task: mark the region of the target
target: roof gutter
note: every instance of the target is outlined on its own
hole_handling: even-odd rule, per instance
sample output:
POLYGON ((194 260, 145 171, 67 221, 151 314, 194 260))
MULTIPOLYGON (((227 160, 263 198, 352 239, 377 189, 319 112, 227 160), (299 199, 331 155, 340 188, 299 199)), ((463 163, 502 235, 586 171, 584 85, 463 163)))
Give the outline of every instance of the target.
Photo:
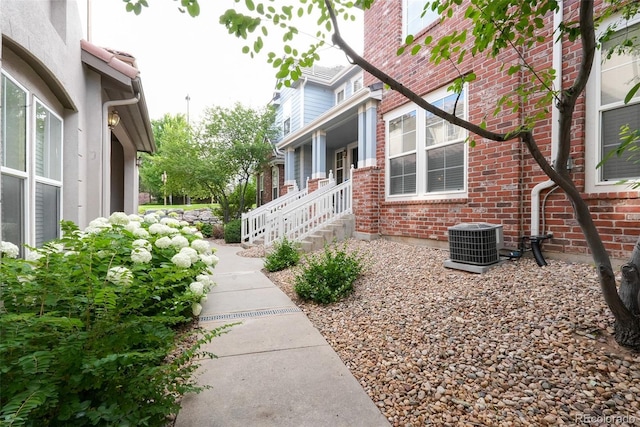
POLYGON ((111 214, 110 210, 111 180, 110 172, 111 158, 111 132, 108 123, 108 114, 111 107, 135 104, 140 101, 141 95, 137 89, 133 98, 117 100, 112 100, 104 102, 102 106, 102 157, 100 174, 102 181, 102 190, 100 211, 102 217, 107 217, 111 214))

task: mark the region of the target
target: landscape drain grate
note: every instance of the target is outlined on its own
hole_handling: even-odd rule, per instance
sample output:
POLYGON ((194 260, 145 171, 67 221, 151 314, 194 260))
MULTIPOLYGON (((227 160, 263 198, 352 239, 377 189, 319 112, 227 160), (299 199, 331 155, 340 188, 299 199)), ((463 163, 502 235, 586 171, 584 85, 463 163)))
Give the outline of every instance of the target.
POLYGON ((293 307, 289 308, 271 309, 266 310, 262 310, 246 312, 242 312, 223 314, 208 316, 202 316, 198 319, 202 322, 207 321, 226 320, 257 317, 290 313, 301 312, 302 310, 297 307, 293 307))

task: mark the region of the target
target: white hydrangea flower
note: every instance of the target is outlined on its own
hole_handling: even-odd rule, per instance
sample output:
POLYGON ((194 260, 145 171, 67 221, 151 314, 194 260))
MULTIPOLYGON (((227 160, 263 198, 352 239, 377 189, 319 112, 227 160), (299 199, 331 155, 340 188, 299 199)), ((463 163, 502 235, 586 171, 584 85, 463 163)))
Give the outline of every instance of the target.
POLYGON ((130 221, 138 222, 142 222, 143 221, 143 217, 137 214, 131 214, 128 216, 130 221))
POLYGON ((64 255, 65 257, 79 255, 79 252, 75 251, 66 251, 64 255))
POLYGON ((182 253, 188 255, 192 263, 198 262, 199 258, 198 253, 195 249, 188 247, 184 247, 182 248, 181 248, 179 253, 182 253))
POLYGON ((190 225, 189 222, 185 221, 186 220, 182 220, 178 222, 181 227, 186 227, 190 225))
POLYGON ((219 259, 216 255, 212 254, 209 255, 205 254, 200 254, 199 257, 202 262, 206 265, 212 267, 213 267, 218 263, 219 259))
POLYGON ((168 237, 168 236, 164 236, 156 240, 155 245, 159 248, 167 248, 171 246, 172 242, 171 238, 168 237))
POLYGON ((179 227, 179 221, 174 218, 169 217, 165 217, 160 220, 160 223, 166 225, 170 227, 177 228, 179 227))
POLYGON ((8 258, 16 258, 19 254, 19 250, 18 246, 10 242, 0 241, 0 255, 5 253, 8 258))
POLYGON ((197 228, 189 226, 183 226, 180 231, 184 234, 189 235, 193 235, 198 231, 197 228))
POLYGON ((204 284, 201 282, 192 282, 189 287, 190 289, 194 294, 199 296, 204 294, 204 289, 205 291, 204 284))
POLYGON ((85 232, 91 234, 95 234, 100 232, 106 228, 112 228, 112 225, 107 218, 102 217, 98 217, 90 222, 88 226, 85 228, 85 232))
POLYGON ((29 261, 37 261, 45 255, 37 251, 29 251, 29 252, 26 257, 26 260, 29 261))
POLYGON ((64 252, 64 245, 60 243, 49 242, 44 245, 44 249, 46 249, 52 251, 61 253, 64 252))
POLYGON ((134 232, 141 227, 141 223, 137 221, 131 221, 127 224, 126 224, 124 228, 128 231, 132 233, 136 233, 134 232))
POLYGON ((172 233, 172 228, 164 224, 156 223, 149 226, 149 230, 148 230, 150 234, 164 235, 168 235, 172 233))
POLYGON ((131 271, 125 267, 120 266, 118 267, 113 267, 109 269, 107 273, 106 280, 117 285, 125 286, 130 284, 133 280, 133 275, 131 271))
POLYGON ((194 233, 194 236, 199 237, 197 238, 203 239, 204 237, 204 235, 199 231, 198 231, 194 233))
POLYGON ((196 281, 198 281, 207 284, 212 282, 210 276, 204 274, 200 274, 196 276, 196 281))
POLYGON ((152 255, 150 251, 142 247, 137 247, 132 250, 131 254, 131 258, 134 263, 149 263, 152 259, 152 255))
POLYGON ((191 259, 189 255, 185 253, 180 252, 173 256, 171 260, 176 266, 183 268, 189 268, 191 265, 191 259))
POLYGON ((144 222, 145 222, 149 224, 154 224, 158 222, 158 216, 154 213, 150 213, 143 216, 144 222))
POLYGON ((152 243, 145 239, 137 239, 132 242, 132 247, 135 248, 143 248, 149 251, 153 250, 152 249, 152 243))
POLYGON ((127 225, 130 221, 128 214, 127 214, 123 212, 115 212, 110 215, 109 220, 111 224, 123 225, 127 225))
POLYGON ((171 242, 172 240, 172 246, 176 248, 177 249, 184 248, 189 246, 189 242, 186 237, 185 237, 181 235, 177 235, 172 237, 171 242))
POLYGON ((87 235, 96 234, 100 233, 104 228, 100 227, 96 227, 88 226, 84 231, 87 235))
POLYGON ((91 227, 110 227, 109 219, 108 219, 104 217, 98 217, 91 221, 88 226, 91 227))
POLYGON ((192 312, 194 316, 198 316, 201 313, 202 309, 202 305, 198 303, 194 303, 193 305, 192 303, 192 312))
POLYGON ((146 238, 150 236, 149 232, 145 229, 141 227, 136 229, 133 232, 134 236, 138 238, 146 238))
POLYGON ((200 253, 206 254, 210 253, 210 246, 209 242, 206 241, 201 239, 197 239, 192 242, 191 243, 191 247, 193 248, 200 253))
POLYGON ((201 304, 207 301, 207 299, 208 299, 206 294, 202 295, 202 296, 200 300, 200 304, 201 304))

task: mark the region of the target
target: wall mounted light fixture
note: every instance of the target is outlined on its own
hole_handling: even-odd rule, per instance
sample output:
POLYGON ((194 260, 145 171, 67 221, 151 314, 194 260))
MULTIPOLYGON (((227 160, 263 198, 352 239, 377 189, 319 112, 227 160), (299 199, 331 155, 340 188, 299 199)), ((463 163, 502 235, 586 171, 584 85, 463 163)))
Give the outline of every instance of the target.
POLYGON ((119 123, 120 121, 120 117, 116 110, 114 110, 108 114, 108 125, 110 129, 114 129, 119 123))

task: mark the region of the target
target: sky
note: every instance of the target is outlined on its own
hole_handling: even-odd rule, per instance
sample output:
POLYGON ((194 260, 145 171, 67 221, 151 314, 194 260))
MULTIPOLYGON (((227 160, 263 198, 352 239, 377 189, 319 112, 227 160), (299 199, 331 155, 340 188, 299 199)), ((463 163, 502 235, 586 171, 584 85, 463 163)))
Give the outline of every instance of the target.
MULTIPOLYGON (((178 11, 178 2, 171 0, 152 0, 139 16, 126 11, 123 0, 77 0, 84 27, 84 38, 99 46, 129 53, 136 58, 151 120, 159 119, 166 114, 189 114, 190 122, 199 121, 205 108, 214 106, 231 107, 238 102, 246 106, 257 108, 263 107, 271 100, 276 84, 275 69, 267 63, 266 51, 283 52, 278 36, 266 39, 265 54, 252 58, 240 50, 247 42, 230 35, 219 21, 219 16, 226 10, 234 7, 234 0, 200 0, 201 10, 200 16, 194 18, 178 11), (91 19, 87 20, 87 1, 91 4, 91 19), (91 23, 89 36, 87 32, 87 21, 91 23)), ((355 22, 344 23, 340 28, 342 35, 358 51, 362 51, 362 19, 355 22)), ((346 64, 345 55, 336 48, 326 47, 321 52, 321 65, 346 64)), ((311 34, 316 32, 313 22, 298 26, 301 32, 307 28, 311 34)), ((302 34, 299 41, 310 43, 310 36, 302 34)))

